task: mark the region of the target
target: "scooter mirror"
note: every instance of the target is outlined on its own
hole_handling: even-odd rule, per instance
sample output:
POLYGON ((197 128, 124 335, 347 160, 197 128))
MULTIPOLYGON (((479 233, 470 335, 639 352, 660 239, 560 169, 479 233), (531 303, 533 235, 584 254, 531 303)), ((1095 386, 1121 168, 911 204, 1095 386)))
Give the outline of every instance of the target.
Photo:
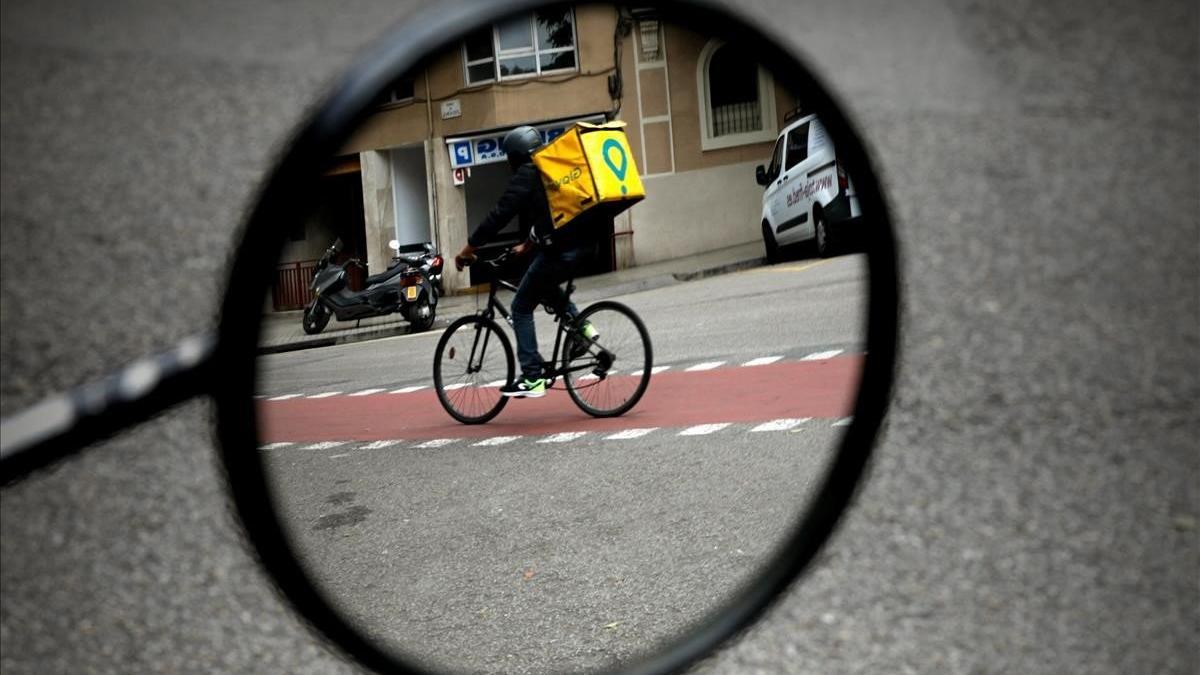
POLYGON ((345 75, 303 128, 263 189, 240 251, 223 316, 223 351, 242 395, 219 399, 224 456, 239 512, 264 563, 287 597, 314 627, 364 665, 379 670, 668 672, 690 664, 748 625, 804 570, 829 537, 859 482, 888 401, 896 341, 897 281, 890 221, 876 176, 845 108, 774 32, 747 23, 737 11, 675 1, 647 7, 494 3, 470 8, 436 5, 390 32, 345 75), (454 255, 470 244, 480 261, 464 270, 392 262, 392 249, 454 255), (506 162, 501 140, 522 125, 535 128, 543 142, 528 164, 506 162), (323 244, 336 236, 336 249, 366 263, 314 265, 323 244), (531 239, 538 243, 500 265, 486 262, 531 239), (780 181, 762 189, 761 166, 779 169, 780 181))

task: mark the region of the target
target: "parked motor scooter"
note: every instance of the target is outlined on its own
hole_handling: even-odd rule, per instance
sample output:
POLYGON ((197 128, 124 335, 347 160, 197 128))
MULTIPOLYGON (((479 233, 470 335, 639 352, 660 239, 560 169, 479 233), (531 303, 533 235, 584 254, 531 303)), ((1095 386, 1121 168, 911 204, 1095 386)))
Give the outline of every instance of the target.
POLYGON ((387 271, 366 278, 364 290, 355 292, 348 289, 348 267, 354 265, 366 267, 362 260, 352 259, 340 264, 333 264, 333 258, 343 249, 340 237, 323 255, 317 264, 315 275, 310 285, 315 297, 305 309, 302 321, 305 334, 321 333, 332 317, 345 321, 385 315, 399 311, 411 325, 411 332, 420 332, 430 329, 435 318, 444 261, 431 244, 426 244, 424 253, 418 256, 399 255, 399 241, 393 240, 388 244, 397 253, 387 271))

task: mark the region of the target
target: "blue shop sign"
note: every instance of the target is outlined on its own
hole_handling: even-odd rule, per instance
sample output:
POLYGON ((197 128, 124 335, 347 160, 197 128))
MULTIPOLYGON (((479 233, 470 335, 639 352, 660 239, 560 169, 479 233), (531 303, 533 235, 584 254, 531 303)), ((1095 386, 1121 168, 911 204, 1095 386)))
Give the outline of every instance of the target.
MULTIPOLYGON (((505 129, 480 135, 464 137, 447 138, 446 141, 449 151, 452 169, 495 163, 505 161, 506 155, 501 147, 501 141, 510 129, 505 129)), ((541 133, 544 143, 548 143, 556 138, 577 122, 603 122, 605 117, 601 114, 576 119, 541 125, 532 125, 541 133)))

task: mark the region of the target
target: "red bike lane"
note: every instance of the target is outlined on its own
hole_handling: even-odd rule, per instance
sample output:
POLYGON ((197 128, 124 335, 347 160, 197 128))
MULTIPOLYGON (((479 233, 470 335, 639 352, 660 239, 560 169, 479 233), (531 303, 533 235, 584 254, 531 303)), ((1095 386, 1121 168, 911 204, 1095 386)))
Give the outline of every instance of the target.
POLYGON ((432 388, 403 394, 380 393, 363 396, 334 396, 320 399, 294 398, 280 401, 260 400, 258 405, 262 442, 366 441, 396 439, 479 438, 507 435, 535 436, 570 431, 617 431, 635 428, 670 428, 722 422, 758 422, 784 418, 840 418, 851 414, 863 363, 862 355, 850 355, 815 361, 787 361, 764 366, 728 367, 702 371, 666 371, 653 376, 642 400, 622 417, 601 419, 590 417, 574 404, 560 382, 541 399, 515 399, 494 419, 483 425, 463 425, 452 419, 441 406, 432 388))

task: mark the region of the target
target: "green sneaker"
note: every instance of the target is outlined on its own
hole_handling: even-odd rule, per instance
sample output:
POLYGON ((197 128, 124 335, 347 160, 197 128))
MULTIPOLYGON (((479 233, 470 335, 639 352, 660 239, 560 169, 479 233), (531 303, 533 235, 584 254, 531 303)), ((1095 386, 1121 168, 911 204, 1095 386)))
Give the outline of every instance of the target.
POLYGON ((598 330, 589 322, 585 322, 579 332, 587 339, 587 342, 576 339, 571 341, 569 359, 572 360, 578 359, 587 353, 591 343, 596 341, 599 336, 598 330))
POLYGON ((499 390, 503 396, 521 398, 525 397, 534 398, 545 396, 545 388, 546 380, 540 378, 534 380, 522 379, 512 384, 503 387, 499 390))

